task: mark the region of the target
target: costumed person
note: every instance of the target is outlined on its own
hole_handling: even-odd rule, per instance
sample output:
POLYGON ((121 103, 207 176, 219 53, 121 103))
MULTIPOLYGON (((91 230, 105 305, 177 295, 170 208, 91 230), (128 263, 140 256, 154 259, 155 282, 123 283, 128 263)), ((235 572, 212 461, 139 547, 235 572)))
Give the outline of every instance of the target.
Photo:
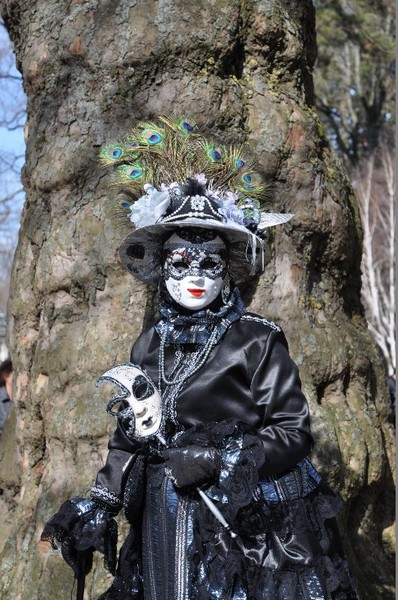
POLYGON ((117 429, 110 441, 107 462, 98 474, 90 499, 77 498, 67 501, 45 527, 42 538, 60 545, 63 556, 79 577, 91 567, 94 548, 104 553, 105 565, 115 576, 112 586, 101 596, 101 600, 350 600, 358 598, 340 543, 336 522, 340 501, 322 480, 308 458, 313 446, 307 402, 302 392, 297 368, 289 355, 287 342, 280 326, 246 310, 236 284, 262 271, 265 228, 288 221, 292 215, 265 213, 267 187, 242 148, 221 146, 202 137, 188 119, 161 118, 158 123, 140 123, 125 143, 106 147, 102 152, 103 162, 112 164, 119 189, 119 212, 136 226, 120 244, 121 262, 134 277, 159 289, 159 320, 140 335, 132 347, 130 363, 109 369, 99 380, 114 383, 122 394, 111 399, 107 410, 117 418, 117 429), (123 509, 131 527, 116 562, 117 525, 113 517, 123 509))
POLYGON ((9 415, 10 411, 12 407, 12 397, 11 399, 12 390, 13 368, 11 359, 9 357, 0 364, 0 434, 2 433, 5 423, 9 415))

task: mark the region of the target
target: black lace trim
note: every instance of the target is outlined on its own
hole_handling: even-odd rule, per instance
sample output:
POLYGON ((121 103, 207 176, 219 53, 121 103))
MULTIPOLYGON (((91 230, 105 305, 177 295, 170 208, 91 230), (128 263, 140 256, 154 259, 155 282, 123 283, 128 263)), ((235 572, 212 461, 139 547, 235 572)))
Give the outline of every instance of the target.
POLYGON ((87 573, 91 570, 93 561, 93 551, 97 550, 104 554, 104 567, 114 575, 116 568, 117 538, 117 523, 112 517, 112 513, 99 507, 94 501, 84 498, 74 498, 65 502, 60 509, 45 526, 41 537, 42 541, 51 541, 54 548, 60 547, 63 558, 72 569, 77 577, 81 576, 82 568, 87 573))
POLYGON ((98 600, 141 600, 144 598, 141 560, 141 535, 139 527, 131 530, 124 543, 121 549, 116 575, 111 587, 98 598, 98 600))

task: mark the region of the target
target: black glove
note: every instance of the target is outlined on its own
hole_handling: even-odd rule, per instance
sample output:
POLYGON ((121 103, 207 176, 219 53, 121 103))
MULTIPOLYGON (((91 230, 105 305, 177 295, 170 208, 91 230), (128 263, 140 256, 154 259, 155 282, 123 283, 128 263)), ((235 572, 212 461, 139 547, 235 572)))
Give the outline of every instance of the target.
POLYGON ((221 454, 215 447, 203 447, 192 445, 181 448, 174 448, 166 449, 163 453, 167 469, 173 481, 177 487, 182 487, 194 485, 197 486, 215 479, 219 474, 221 467, 221 454))
POLYGON ((82 498, 75 498, 65 502, 60 509, 45 526, 41 536, 41 540, 50 541, 55 548, 60 544, 62 556, 72 569, 77 577, 81 576, 81 556, 85 554, 85 574, 91 570, 94 550, 98 550, 104 554, 104 567, 114 575, 116 570, 117 540, 117 522, 113 519, 114 513, 98 506, 95 501, 82 498))

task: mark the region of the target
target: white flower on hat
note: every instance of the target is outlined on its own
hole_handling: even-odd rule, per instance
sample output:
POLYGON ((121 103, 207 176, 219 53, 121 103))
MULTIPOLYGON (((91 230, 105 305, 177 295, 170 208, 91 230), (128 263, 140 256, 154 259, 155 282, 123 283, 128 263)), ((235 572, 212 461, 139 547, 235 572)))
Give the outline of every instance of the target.
POLYGON ((204 185, 206 185, 208 180, 204 173, 198 173, 194 175, 193 178, 194 179, 200 183, 204 185))
POLYGON ((244 215, 242 210, 238 206, 234 204, 223 206, 219 208, 219 212, 226 218, 228 222, 232 222, 243 225, 244 221, 244 215))
POLYGON ((164 191, 168 191, 174 195, 179 196, 183 195, 182 194, 181 186, 176 182, 174 182, 167 186, 166 185, 162 183, 161 186, 161 190, 164 191))
POLYGON ((224 207, 225 206, 229 206, 235 204, 239 198, 238 194, 235 193, 230 191, 227 191, 223 193, 223 197, 222 198, 224 207))
POLYGON ((168 191, 159 191, 151 185, 147 184, 143 187, 147 193, 136 201, 130 208, 129 220, 133 222, 136 228, 145 227, 156 223, 159 219, 166 211, 170 203, 170 196, 168 191))

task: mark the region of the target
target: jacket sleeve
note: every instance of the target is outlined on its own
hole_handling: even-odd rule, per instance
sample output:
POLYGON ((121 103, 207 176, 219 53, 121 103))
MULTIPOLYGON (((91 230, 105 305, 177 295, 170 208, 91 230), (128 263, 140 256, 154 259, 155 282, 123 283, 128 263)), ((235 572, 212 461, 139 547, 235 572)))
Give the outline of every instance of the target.
POLYGON ((313 440, 311 435, 308 404, 304 395, 301 390, 301 384, 297 367, 289 355, 287 343, 284 334, 280 331, 272 331, 267 337, 265 350, 262 354, 251 381, 251 391, 262 423, 257 432, 262 441, 264 452, 264 462, 260 469, 260 476, 275 474, 285 471, 304 458, 312 450, 313 440))
POLYGON ((101 468, 97 474, 96 481, 91 491, 91 498, 115 511, 119 511, 123 505, 123 497, 125 485, 137 451, 143 446, 138 443, 136 444, 129 440, 118 425, 114 435, 109 439, 108 447, 109 451, 105 465, 101 468))
MULTIPOLYGON (((102 469, 98 472, 95 484, 91 491, 91 497, 97 501, 109 505, 115 510, 121 510, 123 503, 123 496, 126 483, 129 473, 138 451, 143 447, 143 443, 129 439, 118 424, 116 430, 110 439, 108 445, 109 450, 106 463, 102 469)), ((145 348, 146 338, 144 331, 137 339, 133 346, 130 360, 135 364, 141 364, 141 356, 144 352, 141 347, 145 348)))

